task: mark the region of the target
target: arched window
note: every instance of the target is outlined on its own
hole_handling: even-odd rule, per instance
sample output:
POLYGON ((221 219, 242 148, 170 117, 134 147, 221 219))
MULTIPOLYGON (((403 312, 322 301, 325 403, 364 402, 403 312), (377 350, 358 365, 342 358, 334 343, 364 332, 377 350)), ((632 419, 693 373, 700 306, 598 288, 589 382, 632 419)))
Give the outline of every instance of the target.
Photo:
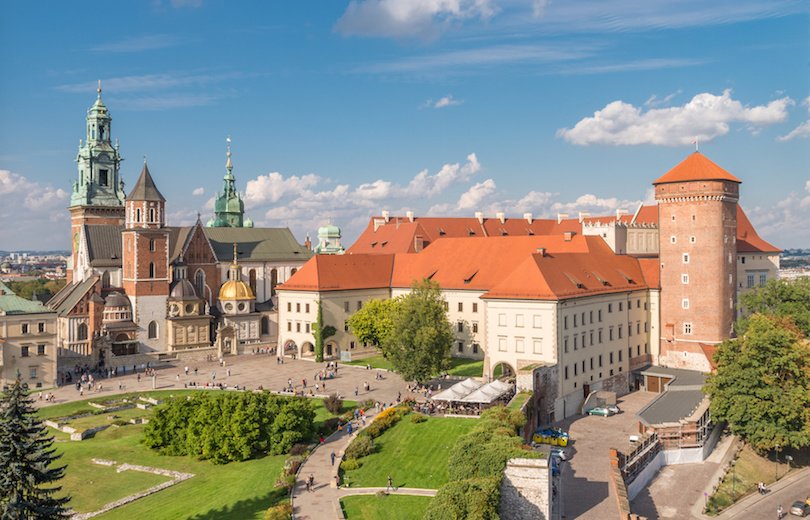
POLYGON ((271 296, 275 296, 275 290, 276 286, 278 283, 278 272, 276 268, 272 268, 270 274, 271 296))
POLYGON ((249 272, 249 283, 250 287, 254 294, 255 296, 256 292, 256 270, 254 269, 250 269, 249 272))
POLYGON ((86 324, 85 323, 81 323, 78 327, 77 332, 77 340, 80 341, 87 340, 88 338, 88 328, 86 324))
POLYGON ((198 297, 205 300, 205 274, 203 270, 198 270, 195 274, 195 286, 198 297))
POLYGON ((261 335, 269 335, 270 333, 270 324, 269 319, 267 316, 263 316, 261 320, 261 335))
POLYGON ((139 223, 141 222, 141 210, 142 209, 138 208, 136 210, 136 216, 135 221, 139 223))
POLYGON ((148 338, 151 339, 156 339, 158 336, 158 326, 156 322, 155 321, 151 321, 148 325, 148 338))
POLYGON ((105 270, 102 276, 101 280, 102 284, 102 288, 109 288, 110 286, 110 272, 105 270))
POLYGON ((156 246, 155 239, 150 239, 149 244, 149 250, 153 252, 156 250, 156 246))
POLYGON ((155 266, 153 262, 150 262, 149 265, 149 273, 148 278, 155 278, 155 266))
POLYGON ((155 222, 155 209, 153 208, 149 208, 149 221, 151 222, 155 222))

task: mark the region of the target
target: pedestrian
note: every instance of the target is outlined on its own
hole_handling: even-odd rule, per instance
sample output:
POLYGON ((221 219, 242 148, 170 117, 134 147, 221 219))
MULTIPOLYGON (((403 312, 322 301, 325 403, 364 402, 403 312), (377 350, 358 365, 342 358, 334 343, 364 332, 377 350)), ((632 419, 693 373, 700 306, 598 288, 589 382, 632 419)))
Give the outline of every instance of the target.
POLYGON ((354 390, 354 395, 357 397, 359 393, 358 387, 356 386, 354 390))
POLYGON ((777 509, 777 520, 781 520, 782 516, 783 518, 784 511, 782 505, 780 504, 777 509))
POLYGON ((330 454, 331 461, 331 465, 334 466, 336 457, 336 455, 334 451, 333 450, 330 454))
POLYGON ((386 492, 390 491, 388 490, 393 490, 393 484, 392 477, 389 475, 387 479, 387 485, 386 492))
POLYGON ((141 380, 141 376, 139 372, 137 375, 137 381, 140 382, 141 380))
POLYGON ((196 377, 198 373, 198 369, 196 366, 194 369, 195 378, 196 377))
POLYGON ((308 479, 309 486, 309 490, 314 491, 314 475, 312 474, 311 473, 308 479))
POLYGON ((336 474, 334 478, 335 478, 336 489, 340 487, 340 479, 339 475, 336 474))
POLYGON ((324 381, 322 385, 323 390, 326 391, 326 382, 324 381))
POLYGON ((305 482, 306 491, 310 491, 310 483, 308 478, 305 482))
POLYGON ((347 432, 350 436, 352 434, 353 428, 353 424, 351 421, 347 423, 347 432))
POLYGON ((176 381, 178 381, 179 383, 180 379, 180 375, 179 372, 176 376, 176 381))
POLYGON ((227 377, 230 377, 231 373, 231 369, 227 367, 226 372, 227 377))

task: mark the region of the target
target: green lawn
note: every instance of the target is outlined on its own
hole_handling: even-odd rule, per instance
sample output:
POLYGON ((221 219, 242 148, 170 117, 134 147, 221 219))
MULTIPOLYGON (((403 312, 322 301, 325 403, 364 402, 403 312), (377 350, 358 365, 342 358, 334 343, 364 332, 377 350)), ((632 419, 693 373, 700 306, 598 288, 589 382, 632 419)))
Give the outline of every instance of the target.
POLYGON ((533 393, 528 391, 524 391, 517 394, 509 404, 508 408, 515 410, 520 410, 527 401, 532 397, 533 393))
POLYGON ((432 498, 419 496, 392 495, 381 497, 374 495, 358 495, 341 498, 341 505, 347 520, 421 520, 432 498))
MULTIPOLYGON (((147 473, 129 471, 116 473, 114 468, 92 464, 91 458, 109 459, 117 462, 144 465, 196 474, 191 479, 107 513, 99 518, 110 519, 150 518, 156 520, 182 518, 201 519, 260 519, 267 508, 288 498, 285 491, 273 486, 281 471, 286 456, 270 456, 244 462, 218 465, 188 457, 162 456, 140 444, 144 425, 127 425, 120 427, 113 427, 98 433, 94 438, 78 442, 58 442, 53 446, 63 455, 58 464, 69 465, 64 478, 60 481, 64 493, 73 497, 69 506, 81 512, 96 510, 107 503, 164 482, 168 478, 147 473)), ((152 410, 131 409, 91 416, 74 421, 85 427, 108 423, 107 415, 130 416, 150 415, 152 410)), ((42 408, 41 415, 60 417, 94 409, 82 401, 42 408)), ((316 425, 331 417, 321 400, 315 400, 316 425)), ((173 390, 140 394, 163 398, 193 391, 173 390)), ((345 401, 344 410, 350 410, 356 404, 352 401, 345 401)), ((67 436, 51 431, 59 439, 67 436)), ((93 400, 110 400, 106 397, 93 400)))
MULTIPOLYGON (((450 359, 450 367, 447 374, 464 377, 481 377, 483 374, 483 360, 478 360, 454 357, 450 359)), ((344 364, 364 367, 370 364, 372 368, 379 369, 393 370, 391 363, 381 355, 377 355, 348 362, 344 364)))
POLYGON ((448 481, 447 460, 450 450, 458 437, 470 431, 478 422, 474 419, 444 418, 430 418, 424 423, 413 423, 408 415, 397 424, 373 441, 377 447, 377 452, 361 459, 363 465, 355 470, 344 472, 344 481, 355 487, 386 487, 387 477, 392 475, 395 487, 437 488, 448 481))

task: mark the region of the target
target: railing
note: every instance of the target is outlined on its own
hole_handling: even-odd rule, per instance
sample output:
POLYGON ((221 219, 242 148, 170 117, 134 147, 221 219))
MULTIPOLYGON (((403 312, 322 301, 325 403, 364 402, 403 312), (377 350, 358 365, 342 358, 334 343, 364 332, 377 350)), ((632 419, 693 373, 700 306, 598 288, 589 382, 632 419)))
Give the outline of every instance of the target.
POLYGON ((662 445, 658 438, 658 434, 654 433, 646 438, 632 451, 626 455, 622 453, 618 453, 619 465, 622 475, 626 484, 629 485, 644 468, 662 449, 662 445))

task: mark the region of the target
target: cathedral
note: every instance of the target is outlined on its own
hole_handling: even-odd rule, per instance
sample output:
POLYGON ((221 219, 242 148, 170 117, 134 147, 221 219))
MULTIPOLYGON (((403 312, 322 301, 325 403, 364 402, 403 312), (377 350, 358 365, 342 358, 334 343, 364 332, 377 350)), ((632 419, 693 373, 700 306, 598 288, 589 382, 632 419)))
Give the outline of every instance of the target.
POLYGON ((300 245, 288 228, 260 228, 244 215, 244 203, 236 187, 229 138, 223 187, 216 197, 213 217, 203 226, 199 217, 192 226, 169 226, 166 222, 166 203, 145 160, 138 178, 127 195, 121 173, 122 159, 117 138, 113 145, 111 128, 112 118, 103 101, 100 83, 97 98, 86 114, 86 140, 80 140, 77 157, 78 175, 73 183, 69 207, 72 250, 68 266, 67 285, 47 303, 57 315, 58 364, 61 370, 69 370, 77 364, 107 368, 139 364, 165 357, 190 358, 268 351, 276 348, 278 331, 276 286, 286 281, 312 256, 309 241, 300 245))

